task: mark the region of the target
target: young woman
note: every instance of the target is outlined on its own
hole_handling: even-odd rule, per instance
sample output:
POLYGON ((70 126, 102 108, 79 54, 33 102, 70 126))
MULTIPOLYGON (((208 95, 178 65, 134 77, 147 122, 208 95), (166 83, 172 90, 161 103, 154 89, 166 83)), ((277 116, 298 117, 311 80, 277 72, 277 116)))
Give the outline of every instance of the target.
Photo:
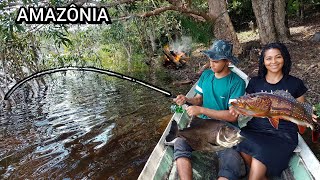
MULTIPOLYGON (((259 180, 266 179, 270 176, 280 176, 282 171, 287 168, 290 159, 298 143, 298 128, 296 124, 288 121, 280 120, 278 129, 276 129, 272 126, 267 118, 254 118, 249 121, 245 127, 241 129, 241 134, 246 138, 236 148, 250 168, 249 179, 252 180, 259 180)), ((307 89, 302 80, 293 76, 289 75, 291 67, 291 57, 285 45, 280 43, 272 43, 265 46, 262 51, 259 61, 259 67, 258 76, 251 79, 246 90, 248 94, 259 92, 269 92, 277 90, 283 90, 287 91, 300 102, 305 102, 304 94, 306 93, 307 89)), ((230 113, 236 114, 235 110, 230 110, 230 113)))

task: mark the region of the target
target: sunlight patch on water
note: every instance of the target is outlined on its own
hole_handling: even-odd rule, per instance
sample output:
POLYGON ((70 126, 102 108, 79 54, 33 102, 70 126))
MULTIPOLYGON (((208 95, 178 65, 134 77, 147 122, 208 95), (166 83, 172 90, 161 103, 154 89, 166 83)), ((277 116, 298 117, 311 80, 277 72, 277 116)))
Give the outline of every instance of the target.
POLYGON ((96 150, 104 146, 112 136, 111 130, 115 127, 115 123, 112 123, 111 125, 104 129, 102 133, 89 140, 84 143, 87 144, 91 142, 96 143, 100 143, 93 148, 96 150))

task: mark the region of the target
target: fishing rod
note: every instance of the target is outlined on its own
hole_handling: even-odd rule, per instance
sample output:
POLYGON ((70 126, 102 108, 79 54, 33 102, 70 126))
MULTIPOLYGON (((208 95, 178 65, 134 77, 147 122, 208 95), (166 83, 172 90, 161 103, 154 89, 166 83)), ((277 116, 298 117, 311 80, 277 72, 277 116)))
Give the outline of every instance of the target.
POLYGON ((133 82, 137 83, 144 86, 159 92, 163 94, 167 97, 174 98, 177 96, 168 91, 148 83, 141 80, 136 79, 132 77, 108 70, 98 68, 94 67, 85 67, 69 66, 67 67, 63 67, 50 69, 37 72, 23 79, 16 84, 5 94, 4 99, 4 100, 8 100, 12 93, 23 84, 32 79, 35 78, 48 74, 50 74, 58 72, 62 72, 71 70, 76 71, 85 71, 94 72, 98 73, 105 74, 133 82))

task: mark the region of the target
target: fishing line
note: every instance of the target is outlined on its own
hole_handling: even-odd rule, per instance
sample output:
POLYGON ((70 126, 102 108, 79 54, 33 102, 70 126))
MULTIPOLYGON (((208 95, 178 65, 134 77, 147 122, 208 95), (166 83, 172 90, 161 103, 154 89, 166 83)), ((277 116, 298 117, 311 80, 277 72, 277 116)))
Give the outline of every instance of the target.
POLYGON ((47 74, 51 74, 57 72, 61 72, 70 70, 77 71, 86 71, 99 73, 103 74, 107 74, 107 75, 116 77, 122 79, 137 83, 141 85, 159 92, 166 95, 166 96, 172 98, 173 98, 177 97, 170 92, 161 88, 160 88, 148 83, 141 80, 136 79, 132 77, 108 70, 98 68, 94 67, 84 67, 70 66, 68 67, 54 68, 37 72, 27 77, 20 81, 16 84, 5 94, 4 99, 4 100, 8 100, 12 93, 23 84, 28 81, 34 78, 42 76, 47 74))

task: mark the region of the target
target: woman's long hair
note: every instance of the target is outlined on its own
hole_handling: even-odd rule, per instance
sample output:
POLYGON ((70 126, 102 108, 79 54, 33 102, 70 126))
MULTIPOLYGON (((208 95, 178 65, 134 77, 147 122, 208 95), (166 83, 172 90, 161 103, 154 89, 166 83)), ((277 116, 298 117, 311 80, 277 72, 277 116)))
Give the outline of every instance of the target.
POLYGON ((267 44, 262 50, 261 54, 259 58, 259 66, 258 75, 260 78, 264 78, 266 76, 267 72, 267 70, 264 64, 265 51, 269 50, 270 49, 278 49, 281 53, 282 56, 284 60, 284 64, 282 68, 282 72, 284 76, 289 75, 291 68, 292 63, 291 58, 291 57, 287 48, 284 44, 280 43, 269 43, 271 44, 267 44))

